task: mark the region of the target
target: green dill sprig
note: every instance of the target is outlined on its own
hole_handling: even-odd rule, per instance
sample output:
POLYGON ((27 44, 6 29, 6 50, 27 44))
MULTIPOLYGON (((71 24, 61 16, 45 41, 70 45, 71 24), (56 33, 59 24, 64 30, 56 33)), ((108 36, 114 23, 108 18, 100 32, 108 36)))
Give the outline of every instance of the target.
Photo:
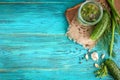
POLYGON ((111 18, 112 16, 111 20, 112 24, 111 29, 112 27, 112 32, 111 39, 109 53, 111 59, 113 56, 113 51, 115 36, 114 38, 115 34, 115 28, 116 30, 120 35, 120 27, 119 26, 120 22, 119 24, 120 18, 120 16, 118 12, 115 7, 114 0, 107 0, 108 3, 111 10, 110 12, 111 14, 111 18))
POLYGON ((100 66, 99 70, 95 71, 96 77, 102 78, 103 77, 107 76, 108 75, 108 71, 107 67, 103 62, 100 66))

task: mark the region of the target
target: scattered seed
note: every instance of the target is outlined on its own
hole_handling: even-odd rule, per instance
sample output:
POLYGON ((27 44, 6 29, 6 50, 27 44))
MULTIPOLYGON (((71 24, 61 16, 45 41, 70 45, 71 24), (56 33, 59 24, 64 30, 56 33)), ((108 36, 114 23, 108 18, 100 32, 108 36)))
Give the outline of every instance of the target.
POLYGON ((81 58, 84 59, 84 57, 81 58))
POLYGON ((75 49, 78 50, 78 48, 75 49))
POLYGON ((79 62, 79 64, 82 64, 82 62, 79 62))

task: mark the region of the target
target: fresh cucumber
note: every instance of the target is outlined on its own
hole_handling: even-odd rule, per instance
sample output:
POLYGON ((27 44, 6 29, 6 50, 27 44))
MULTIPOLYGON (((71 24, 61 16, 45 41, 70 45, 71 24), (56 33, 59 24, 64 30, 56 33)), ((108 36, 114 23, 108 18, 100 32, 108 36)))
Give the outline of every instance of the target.
POLYGON ((98 70, 96 71, 95 72, 96 77, 100 77, 101 78, 107 76, 109 72, 111 75, 112 77, 113 75, 114 80, 120 80, 120 72, 119 68, 116 64, 112 59, 107 59, 103 62, 102 62, 98 70))
POLYGON ((103 34, 108 27, 109 25, 110 27, 111 22, 109 13, 106 11, 104 11, 103 16, 101 20, 95 27, 95 28, 92 33, 90 37, 92 40, 98 40, 103 34))
POLYGON ((112 76, 113 76, 114 80, 120 80, 120 72, 119 68, 113 60, 109 59, 108 59, 104 62, 107 67, 108 70, 112 76))

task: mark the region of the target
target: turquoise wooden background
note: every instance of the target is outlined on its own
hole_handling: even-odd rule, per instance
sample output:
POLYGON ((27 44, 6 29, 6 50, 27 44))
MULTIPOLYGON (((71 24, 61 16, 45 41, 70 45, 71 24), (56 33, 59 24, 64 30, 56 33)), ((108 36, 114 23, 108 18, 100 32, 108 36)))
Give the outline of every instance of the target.
MULTIPOLYGON (((87 51, 82 46, 75 43, 69 40, 65 35, 66 32, 68 27, 68 24, 65 17, 65 10, 69 8, 84 1, 85 0, 0 0, 0 80, 99 80, 99 78, 95 78, 93 72, 96 70, 93 65, 94 61, 93 62, 90 58, 88 62, 84 59, 82 59, 87 51)), ((99 55, 103 53, 105 51, 101 50, 98 46, 91 51, 96 51, 100 54, 99 55)), ((119 53, 120 51, 119 44, 119 40, 115 47, 116 52, 119 53)), ((119 63, 117 64, 120 66, 119 60, 119 55, 117 54, 115 61, 119 63)), ((109 76, 102 79, 100 80, 114 80, 109 76)), ((118 36, 118 40, 120 39, 118 36)))

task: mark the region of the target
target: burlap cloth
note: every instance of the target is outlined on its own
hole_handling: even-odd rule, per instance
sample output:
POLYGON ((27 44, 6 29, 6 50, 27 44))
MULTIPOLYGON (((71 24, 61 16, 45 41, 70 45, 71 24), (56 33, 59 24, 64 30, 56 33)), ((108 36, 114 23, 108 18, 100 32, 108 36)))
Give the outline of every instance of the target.
MULTIPOLYGON (((77 16, 78 10, 81 4, 79 4, 75 6, 74 7, 67 10, 66 13, 66 17, 69 24, 69 28, 68 29, 67 34, 69 38, 69 39, 73 40, 73 41, 78 43, 82 45, 83 45, 83 47, 90 49, 92 49, 95 45, 97 42, 98 41, 94 41, 90 39, 90 36, 94 28, 94 26, 87 26, 89 27, 83 26, 79 21, 78 23, 77 16)), ((110 10, 106 1, 107 0, 95 0, 97 1, 105 8, 109 10, 110 10)), ((118 11, 119 10, 120 13, 120 0, 115 0, 115 4, 118 11)))

